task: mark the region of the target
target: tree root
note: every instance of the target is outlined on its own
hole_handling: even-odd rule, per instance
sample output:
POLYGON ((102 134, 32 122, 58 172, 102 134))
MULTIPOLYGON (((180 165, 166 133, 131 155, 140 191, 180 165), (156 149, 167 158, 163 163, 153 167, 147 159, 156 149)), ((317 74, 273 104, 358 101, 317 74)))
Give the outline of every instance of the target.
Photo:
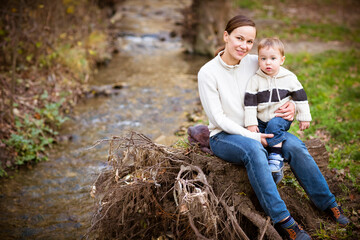
POLYGON ((207 156, 193 153, 189 158, 188 149, 176 149, 153 143, 146 136, 131 131, 126 137, 115 137, 108 141, 109 146, 108 160, 113 170, 101 173, 94 184, 91 194, 96 200, 95 212, 92 219, 92 224, 85 238, 108 239, 132 239, 136 238, 147 239, 157 238, 161 236, 165 239, 254 239, 254 229, 257 234, 257 239, 282 239, 266 218, 261 215, 252 205, 246 204, 252 201, 244 195, 242 203, 231 206, 235 193, 228 187, 224 190, 215 189, 208 181, 209 175, 203 171, 201 165, 196 164, 195 158, 202 159, 207 156), (241 219, 245 218, 254 225, 249 228, 248 224, 242 225, 241 219))

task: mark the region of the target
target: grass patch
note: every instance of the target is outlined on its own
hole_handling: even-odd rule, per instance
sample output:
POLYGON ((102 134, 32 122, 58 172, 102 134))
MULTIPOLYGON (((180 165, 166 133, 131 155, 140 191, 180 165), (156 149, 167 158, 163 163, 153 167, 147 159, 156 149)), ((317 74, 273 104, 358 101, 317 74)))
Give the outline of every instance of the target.
POLYGON ((250 9, 252 10, 261 8, 262 6, 262 1, 258 0, 234 0, 235 7, 236 6, 237 6, 241 8, 250 9))
POLYGON ((254 15, 253 19, 257 20, 258 36, 259 39, 271 36, 275 36, 288 41, 300 41, 304 40, 309 41, 351 41, 360 42, 360 31, 358 25, 359 18, 353 10, 359 7, 359 3, 353 0, 342 2, 331 0, 305 0, 300 2, 293 0, 283 0, 279 1, 271 0, 256 0, 252 1, 248 0, 234 0, 235 7, 237 7, 250 10, 254 15))
MULTIPOLYGON (((47 90, 40 97, 44 103, 44 106, 40 108, 36 108, 34 114, 25 114, 23 118, 17 117, 15 119, 15 130, 8 139, 0 140, 15 152, 15 165, 22 165, 31 162, 37 162, 47 160, 46 149, 48 147, 54 142, 54 137, 59 133, 55 130, 61 127, 61 125, 69 118, 62 116, 60 109, 65 100, 64 98, 57 102, 50 102, 47 90)), ((7 167, 0 164, 0 177, 7 175, 5 168, 7 167)))
POLYGON ((322 223, 321 222, 320 227, 313 236, 314 237, 316 237, 316 239, 337 239, 341 240, 350 239, 356 239, 352 237, 356 237, 353 232, 353 228, 352 226, 345 228, 338 226, 338 225, 334 228, 330 226, 328 226, 324 223, 322 223))
MULTIPOLYGON (((345 52, 328 51, 314 56, 307 53, 292 55, 287 55, 286 66, 294 72, 298 77, 308 95, 313 120, 310 128, 304 132, 303 138, 318 137, 325 141, 327 148, 330 153, 330 160, 329 167, 346 170, 345 176, 349 178, 357 185, 360 191, 359 185, 356 181, 360 171, 360 143, 359 139, 360 129, 360 83, 359 79, 360 53, 359 49, 345 52)), ((298 129, 298 124, 294 124, 290 131, 299 136, 298 129)))
POLYGON ((278 20, 276 24, 274 24, 272 28, 268 26, 260 27, 258 33, 258 37, 259 39, 272 36, 273 37, 275 36, 279 38, 294 41, 315 41, 315 40, 327 42, 330 41, 347 41, 360 42, 360 33, 359 29, 352 29, 348 26, 326 23, 319 23, 305 22, 299 23, 289 22, 285 20, 278 20))

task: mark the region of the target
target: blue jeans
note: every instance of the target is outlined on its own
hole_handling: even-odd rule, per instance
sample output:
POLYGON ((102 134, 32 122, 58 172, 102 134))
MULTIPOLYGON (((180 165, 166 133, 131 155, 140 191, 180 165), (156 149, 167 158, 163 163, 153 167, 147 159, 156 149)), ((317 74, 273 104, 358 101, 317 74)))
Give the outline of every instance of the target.
POLYGON ((274 138, 269 138, 268 137, 267 142, 270 147, 272 147, 286 140, 286 136, 285 132, 288 131, 293 121, 289 121, 284 119, 280 117, 275 117, 270 120, 271 121, 265 122, 264 122, 259 119, 258 120, 258 127, 260 132, 263 133, 270 134, 274 134, 274 138))
MULTIPOLYGON (((224 132, 220 132, 210 138, 210 145, 211 149, 216 156, 228 162, 245 166, 249 180, 265 213, 270 216, 274 223, 277 223, 290 215, 284 202, 280 196, 270 171, 267 156, 267 152, 260 142, 240 135, 232 135, 224 132)), ((324 210, 330 206, 335 200, 334 196, 330 191, 326 181, 323 176, 314 160, 309 153, 304 143, 295 136, 285 131, 286 140, 283 143, 282 149, 285 160, 289 163, 294 174, 307 193, 309 197, 312 201, 320 210, 324 210)))

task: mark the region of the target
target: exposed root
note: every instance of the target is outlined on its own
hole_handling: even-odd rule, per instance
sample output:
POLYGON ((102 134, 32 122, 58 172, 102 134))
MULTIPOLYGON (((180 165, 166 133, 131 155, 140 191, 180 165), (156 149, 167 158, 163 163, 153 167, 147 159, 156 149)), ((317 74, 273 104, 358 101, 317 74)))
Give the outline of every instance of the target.
POLYGON ((208 175, 194 162, 195 158, 201 159, 207 156, 195 154, 188 156, 186 149, 176 149, 154 143, 145 136, 131 131, 126 137, 113 137, 109 142, 108 160, 112 169, 101 173, 92 187, 91 196, 95 197, 97 203, 91 226, 85 237, 100 239, 150 239, 162 236, 163 239, 253 239, 247 235, 249 231, 254 233, 254 226, 257 226, 258 239, 281 239, 274 229, 265 218, 254 209, 247 211, 245 205, 232 206, 232 193, 216 192, 212 185, 208 182, 208 175), (243 227, 239 218, 246 218, 254 224, 248 229, 243 227))

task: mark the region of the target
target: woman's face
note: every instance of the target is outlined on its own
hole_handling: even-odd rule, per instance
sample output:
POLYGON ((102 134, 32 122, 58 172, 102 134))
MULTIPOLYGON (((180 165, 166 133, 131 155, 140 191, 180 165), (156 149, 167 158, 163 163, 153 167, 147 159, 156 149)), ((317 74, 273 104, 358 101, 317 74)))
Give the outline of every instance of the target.
POLYGON ((244 26, 234 29, 229 35, 226 31, 224 32, 225 50, 224 55, 223 53, 222 58, 228 65, 235 65, 239 63, 249 52, 253 46, 256 34, 256 28, 251 26, 244 26))

